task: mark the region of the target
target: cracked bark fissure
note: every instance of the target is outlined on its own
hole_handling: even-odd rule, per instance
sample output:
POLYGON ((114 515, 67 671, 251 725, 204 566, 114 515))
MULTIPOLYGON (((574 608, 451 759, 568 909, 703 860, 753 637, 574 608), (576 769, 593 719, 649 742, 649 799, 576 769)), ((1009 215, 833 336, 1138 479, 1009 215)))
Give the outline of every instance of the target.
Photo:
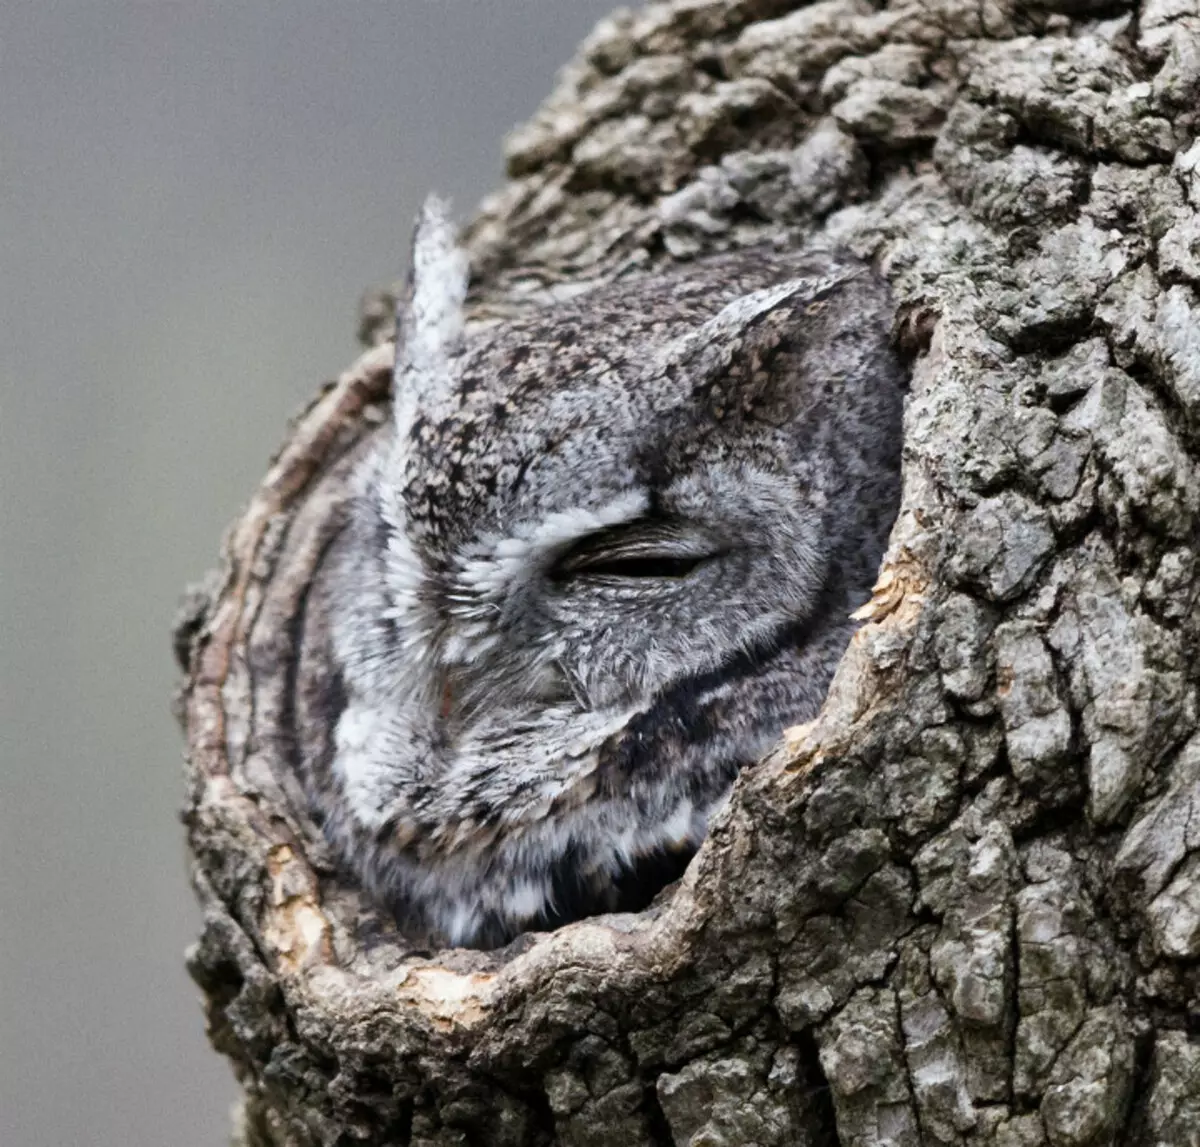
POLYGON ((537 305, 641 266, 774 238, 784 245, 820 233, 875 261, 898 299, 897 339, 916 354, 906 417, 904 502, 868 621, 848 651, 821 715, 740 779, 730 806, 673 895, 643 916, 588 920, 493 953, 408 953, 351 888, 339 883, 286 764, 286 674, 294 622, 355 447, 384 415, 390 354, 380 322, 364 324, 374 347, 301 416, 226 547, 224 569, 181 627, 189 760, 186 820, 205 929, 188 962, 206 997, 212 1043, 231 1058, 247 1094, 237 1133, 244 1144, 733 1144, 1200 1144, 1200 1046, 1194 1039, 1200 951, 1200 740, 1196 688, 1200 408, 1200 2, 1055 2, 679 0, 612 17, 589 38, 540 113, 508 142, 509 181, 468 228, 479 316, 537 305))

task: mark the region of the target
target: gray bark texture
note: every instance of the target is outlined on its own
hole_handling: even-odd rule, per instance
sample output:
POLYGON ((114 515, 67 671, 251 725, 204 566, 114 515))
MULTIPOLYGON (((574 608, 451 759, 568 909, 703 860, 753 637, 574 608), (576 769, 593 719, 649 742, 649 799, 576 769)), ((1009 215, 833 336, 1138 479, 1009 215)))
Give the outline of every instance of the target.
POLYGON ((294 621, 356 443, 387 414, 387 320, 365 316, 366 354, 304 411, 227 543, 221 575, 192 600, 179 632, 189 756, 186 822, 205 928, 188 961, 205 996, 211 1042, 231 1059, 245 1092, 236 1134, 244 1145, 574 1145, 578 1147, 986 1144, 1014 1147, 1200 1143, 1200 723, 1197 706, 1200 568, 1200 4, 1195 0, 888 0, 674 0, 616 14, 590 35, 540 113, 508 141, 509 181, 468 227, 476 315, 536 306, 649 265, 770 239, 785 245, 819 232, 872 259, 894 286, 897 341, 915 360, 906 416, 904 501, 876 592, 820 715, 739 780, 732 800, 681 883, 640 916, 602 917, 523 939, 501 952, 412 953, 336 873, 289 770, 284 707, 294 621))

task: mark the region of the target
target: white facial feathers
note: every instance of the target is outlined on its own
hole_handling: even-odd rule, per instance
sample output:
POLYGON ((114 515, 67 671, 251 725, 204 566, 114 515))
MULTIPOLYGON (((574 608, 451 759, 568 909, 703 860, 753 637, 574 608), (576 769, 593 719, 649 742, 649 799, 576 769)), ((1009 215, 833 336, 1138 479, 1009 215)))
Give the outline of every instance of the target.
POLYGON ((451 630, 445 641, 444 656, 448 664, 469 664, 495 641, 494 619, 521 586, 536 584, 535 577, 569 545, 602 529, 631 522, 644 514, 650 501, 647 492, 637 489, 594 508, 580 507, 548 514, 543 520, 519 525, 509 537, 483 537, 459 556, 458 569, 447 602, 451 630))
POLYGON ((634 490, 593 509, 581 507, 551 513, 539 522, 527 524, 508 537, 483 539, 464 556, 457 579, 456 601, 499 601, 515 586, 527 582, 534 566, 572 543, 608 527, 627 524, 644 514, 649 503, 649 496, 645 490, 634 490))

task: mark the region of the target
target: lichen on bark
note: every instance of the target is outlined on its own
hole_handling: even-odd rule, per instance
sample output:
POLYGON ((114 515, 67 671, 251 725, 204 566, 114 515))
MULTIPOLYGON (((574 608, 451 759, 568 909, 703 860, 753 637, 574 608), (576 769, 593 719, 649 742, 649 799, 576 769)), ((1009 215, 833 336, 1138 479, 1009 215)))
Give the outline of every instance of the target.
POLYGON ((246 1088, 238 1135, 248 1144, 840 1144, 1102 1145, 1200 1142, 1200 1053, 1194 1040, 1200 936, 1200 742, 1196 689, 1200 409, 1200 14, 1196 0, 960 2, 956 0, 675 0, 613 15, 588 38, 541 111, 508 141, 509 182, 483 205, 468 230, 480 316, 545 304, 642 267, 753 243, 795 244, 817 233, 872 260, 893 285, 897 342, 915 357, 905 425, 905 496, 876 594, 819 715, 739 780, 732 801, 678 888, 641 916, 588 920, 493 953, 411 953, 337 875, 286 766, 283 684, 292 626, 336 496, 364 434, 383 417, 390 352, 379 310, 363 327, 374 346, 300 417, 248 511, 228 537, 222 577, 181 629, 189 760, 186 820, 205 926, 188 962, 206 998, 211 1036, 246 1088))

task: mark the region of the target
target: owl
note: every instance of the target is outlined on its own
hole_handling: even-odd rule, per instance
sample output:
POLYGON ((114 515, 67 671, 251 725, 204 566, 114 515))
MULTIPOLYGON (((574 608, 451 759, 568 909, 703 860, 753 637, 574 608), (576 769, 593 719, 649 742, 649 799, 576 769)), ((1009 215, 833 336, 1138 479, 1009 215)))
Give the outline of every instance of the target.
POLYGON ((610 282, 576 298, 488 326, 464 321, 468 266, 444 205, 431 199, 415 229, 410 300, 400 309, 391 415, 363 452, 333 540, 312 580, 299 633, 294 703, 297 765, 314 814, 346 871, 416 942, 488 948, 598 912, 639 910, 684 870, 740 771, 760 758, 787 726, 814 717, 854 628, 851 613, 868 598, 898 505, 904 370, 888 342, 893 309, 885 282, 847 251, 750 249, 610 282))

